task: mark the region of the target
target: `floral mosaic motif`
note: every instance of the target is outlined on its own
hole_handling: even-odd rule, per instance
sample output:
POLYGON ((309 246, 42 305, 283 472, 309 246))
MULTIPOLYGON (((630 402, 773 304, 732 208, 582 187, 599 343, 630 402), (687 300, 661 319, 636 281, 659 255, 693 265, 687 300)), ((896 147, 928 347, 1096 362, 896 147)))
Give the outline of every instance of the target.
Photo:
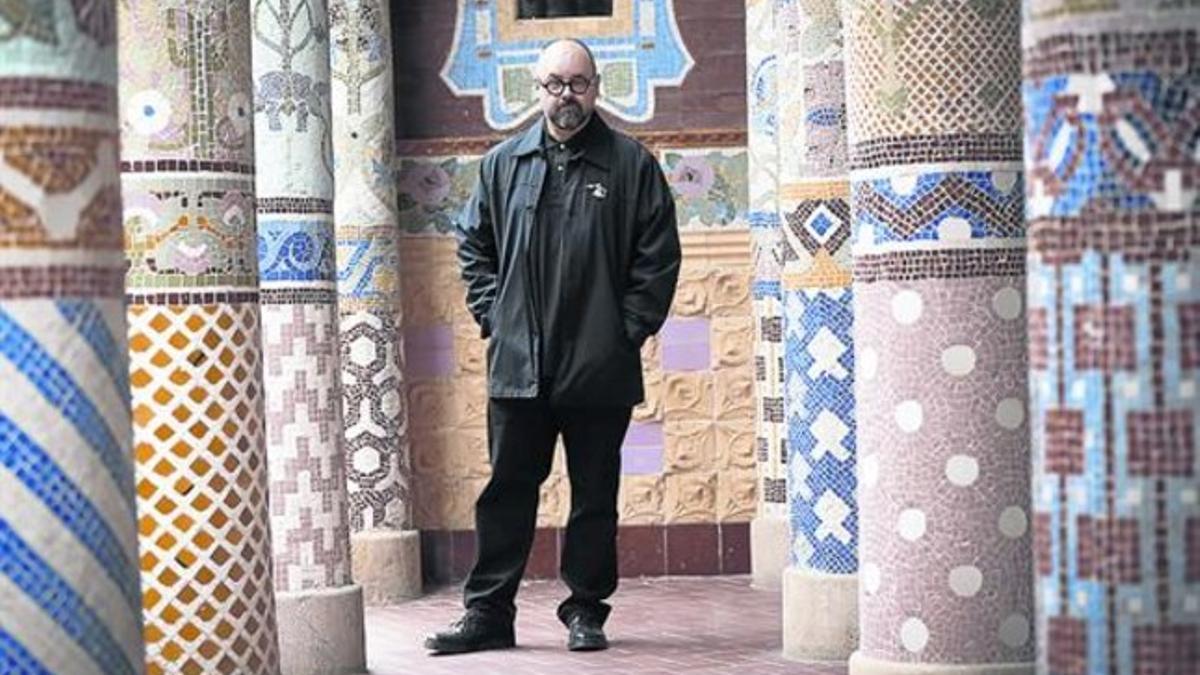
POLYGON ((744 226, 748 190, 747 169, 747 156, 744 150, 726 151, 715 150, 698 152, 688 151, 667 151, 662 156, 663 168, 676 199, 678 220, 681 228, 744 226))
POLYGON ((479 158, 451 157, 447 158, 402 158, 398 160, 397 180, 398 188, 399 221, 402 230, 409 233, 425 233, 448 234, 453 231, 454 225, 471 194, 478 176, 479 158))
POLYGON ((161 156, 248 161, 252 147, 253 106, 249 59, 237 59, 236 47, 249 39, 250 26, 242 11, 229 2, 216 1, 179 6, 139 3, 122 10, 122 33, 163 36, 160 41, 148 41, 139 51, 140 58, 149 60, 155 67, 139 67, 128 59, 121 60, 123 153, 129 157, 161 156), (208 92, 199 97, 195 92, 208 92))
POLYGON ((167 285, 172 278, 186 277, 188 285, 223 285, 232 280, 249 283, 256 278, 257 262, 253 249, 247 245, 247 235, 254 227, 252 185, 224 185, 218 180, 194 182, 190 187, 167 191, 150 190, 142 186, 145 175, 130 175, 124 182, 124 221, 130 285, 167 285))
POLYGON ((456 34, 440 76, 457 96, 482 96, 486 124, 497 129, 513 129, 537 113, 531 70, 543 40, 567 33, 604 49, 597 53, 598 67, 603 76, 598 105, 606 111, 628 122, 645 122, 653 117, 656 88, 680 86, 693 65, 693 59, 684 45, 674 16, 674 0, 639 0, 614 3, 612 16, 577 25, 567 20, 541 19, 531 33, 530 22, 516 21, 515 12, 498 2, 480 3, 469 0, 458 0, 456 34))

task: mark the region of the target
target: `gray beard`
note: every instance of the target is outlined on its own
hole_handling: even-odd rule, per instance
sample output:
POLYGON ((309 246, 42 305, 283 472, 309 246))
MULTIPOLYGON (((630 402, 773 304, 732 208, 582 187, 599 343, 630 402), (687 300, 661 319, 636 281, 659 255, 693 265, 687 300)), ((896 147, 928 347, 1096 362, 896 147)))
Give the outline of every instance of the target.
POLYGON ((582 109, 578 104, 572 104, 560 108, 552 114, 551 119, 555 126, 566 131, 572 131, 583 125, 587 118, 582 109))

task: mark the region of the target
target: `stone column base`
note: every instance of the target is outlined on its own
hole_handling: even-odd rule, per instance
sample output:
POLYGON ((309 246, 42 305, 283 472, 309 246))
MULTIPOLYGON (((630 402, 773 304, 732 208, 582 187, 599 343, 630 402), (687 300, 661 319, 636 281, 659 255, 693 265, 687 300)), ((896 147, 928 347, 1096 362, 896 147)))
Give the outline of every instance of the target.
POLYGON ((949 664, 902 662, 877 659, 863 655, 860 651, 856 651, 849 659, 849 675, 1033 675, 1035 671, 1035 662, 988 664, 949 664))
POLYGON ((790 528, 786 518, 758 515, 750 522, 750 537, 752 586, 759 589, 776 590, 780 588, 783 570, 788 566, 790 558, 789 551, 791 537, 790 528))
POLYGON ((366 671, 363 592, 359 585, 349 585, 344 587, 276 594, 276 604, 281 660, 282 675, 313 675, 361 673, 366 671))
POLYGON ((363 587, 366 604, 372 606, 395 604, 404 600, 419 597, 422 593, 420 534, 417 530, 370 530, 351 534, 352 571, 354 580, 363 587))
POLYGON ((858 597, 857 574, 836 575, 789 567, 783 571, 782 586, 783 657, 791 660, 812 661, 846 661, 858 646, 858 597))

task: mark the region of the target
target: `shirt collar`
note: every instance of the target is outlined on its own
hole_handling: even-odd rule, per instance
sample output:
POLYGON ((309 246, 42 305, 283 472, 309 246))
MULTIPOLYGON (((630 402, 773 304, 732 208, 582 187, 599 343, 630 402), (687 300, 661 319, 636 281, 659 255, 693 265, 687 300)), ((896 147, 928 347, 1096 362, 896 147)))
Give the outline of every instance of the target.
MULTIPOLYGON (((611 151, 612 145, 609 138, 611 130, 598 113, 594 111, 586 126, 566 143, 570 149, 582 151, 584 159, 607 171, 611 165, 611 151)), ((533 124, 523 133, 515 152, 518 157, 541 151, 544 141, 553 142, 547 130, 544 116, 538 123, 533 124)))

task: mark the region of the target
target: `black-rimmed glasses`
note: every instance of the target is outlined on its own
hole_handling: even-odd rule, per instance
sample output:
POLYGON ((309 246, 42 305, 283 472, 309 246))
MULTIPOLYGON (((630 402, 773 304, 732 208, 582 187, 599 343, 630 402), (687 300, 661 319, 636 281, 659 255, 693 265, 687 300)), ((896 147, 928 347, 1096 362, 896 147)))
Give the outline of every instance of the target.
POLYGON ((593 84, 599 80, 599 74, 591 79, 580 76, 576 76, 565 82, 557 77, 552 76, 543 82, 537 82, 544 89, 552 96, 558 96, 562 94, 565 89, 569 87, 572 93, 579 95, 586 93, 593 84))

